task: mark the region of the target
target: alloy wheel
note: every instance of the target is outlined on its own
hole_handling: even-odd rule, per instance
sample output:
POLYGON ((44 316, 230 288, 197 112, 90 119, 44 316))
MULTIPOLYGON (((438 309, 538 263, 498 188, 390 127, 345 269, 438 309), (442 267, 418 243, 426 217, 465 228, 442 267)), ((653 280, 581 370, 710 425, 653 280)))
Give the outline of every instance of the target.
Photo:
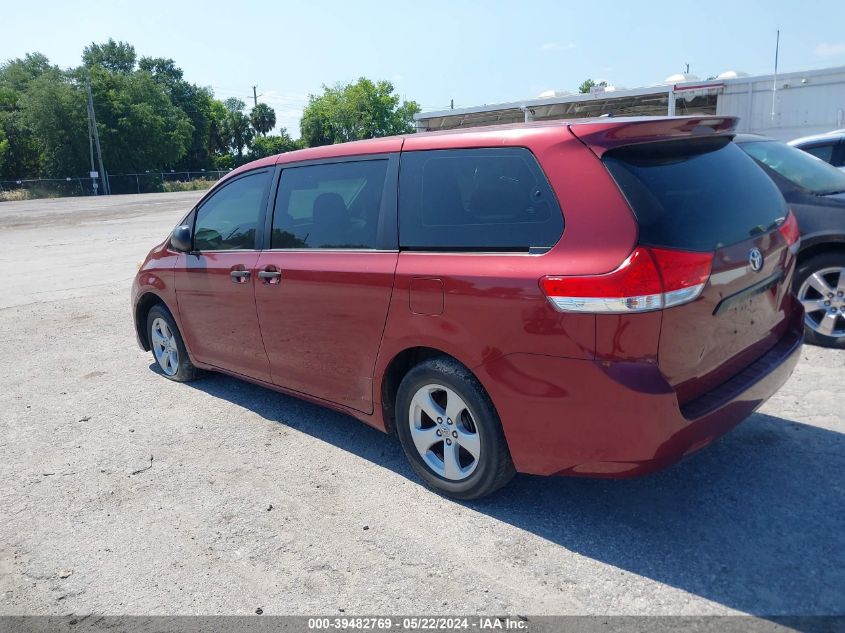
POLYGON ((805 325, 820 335, 831 337, 838 337, 845 336, 845 268, 839 267, 828 267, 813 272, 801 285, 798 292, 798 298, 805 309, 805 325))
POLYGON ((452 481, 462 481, 474 472, 478 464, 481 453, 481 443, 474 417, 464 400, 453 390, 439 384, 430 384, 422 387, 417 391, 411 401, 409 413, 409 420, 411 436, 417 451, 427 466, 439 476, 452 481))
POLYGON ((169 376, 173 376, 177 373, 179 364, 179 354, 176 339, 171 329, 165 320, 161 318, 156 318, 153 322, 151 328, 151 342, 155 358, 163 372, 169 376))

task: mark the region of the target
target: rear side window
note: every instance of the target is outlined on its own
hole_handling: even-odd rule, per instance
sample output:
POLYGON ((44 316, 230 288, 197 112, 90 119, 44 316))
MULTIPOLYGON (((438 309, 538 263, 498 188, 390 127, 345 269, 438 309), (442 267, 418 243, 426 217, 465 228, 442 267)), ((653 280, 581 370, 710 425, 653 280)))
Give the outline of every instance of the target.
POLYGON ((563 230, 563 217, 550 186, 532 154, 524 148, 479 149, 403 152, 400 165, 399 202, 399 241, 402 249, 445 251, 499 251, 528 252, 532 249, 546 250, 558 242, 563 230))
POLYGON ((614 150, 605 154, 603 161, 626 197, 638 220, 641 244, 695 251, 712 251, 771 230, 787 213, 782 195, 773 182, 758 165, 728 138, 714 138, 643 144, 614 150))
POLYGON ((271 247, 275 249, 376 249, 379 219, 388 163, 387 159, 377 159, 288 168, 283 171, 277 194, 272 230, 271 247))

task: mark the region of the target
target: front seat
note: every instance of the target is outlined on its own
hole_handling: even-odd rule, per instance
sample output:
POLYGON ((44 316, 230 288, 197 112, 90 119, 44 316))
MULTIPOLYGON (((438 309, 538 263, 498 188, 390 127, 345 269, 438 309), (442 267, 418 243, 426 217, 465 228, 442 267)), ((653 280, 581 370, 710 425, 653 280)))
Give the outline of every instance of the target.
POLYGON ((318 248, 343 247, 347 245, 351 224, 348 210, 342 197, 336 193, 322 193, 315 198, 313 206, 313 235, 308 241, 311 247, 318 248))

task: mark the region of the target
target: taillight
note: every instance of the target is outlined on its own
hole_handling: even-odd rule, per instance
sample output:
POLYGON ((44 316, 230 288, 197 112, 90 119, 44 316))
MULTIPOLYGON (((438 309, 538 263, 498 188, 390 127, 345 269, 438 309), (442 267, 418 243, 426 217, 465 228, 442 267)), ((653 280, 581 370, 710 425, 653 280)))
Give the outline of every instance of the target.
POLYGON ((787 244, 792 252, 797 252, 800 238, 800 231, 797 219, 791 210, 779 228, 779 231, 787 242, 787 244))
POLYGON ((542 278, 540 282, 541 288, 555 307, 561 311, 616 313, 640 312, 671 307, 695 300, 700 294, 709 278, 713 257, 713 253, 699 253, 647 247, 637 247, 617 269, 607 274, 587 276, 550 276, 542 278))

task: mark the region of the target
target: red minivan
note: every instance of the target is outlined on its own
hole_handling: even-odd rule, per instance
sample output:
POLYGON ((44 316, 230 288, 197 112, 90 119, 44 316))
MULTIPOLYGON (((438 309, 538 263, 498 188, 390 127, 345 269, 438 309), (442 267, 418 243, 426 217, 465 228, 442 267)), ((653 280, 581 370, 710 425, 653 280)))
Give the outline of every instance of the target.
POLYGON ((802 341, 803 310, 789 292, 799 228, 769 177, 732 140, 735 120, 726 116, 562 121, 418 134, 306 149, 256 161, 234 171, 208 192, 143 263, 133 285, 134 319, 140 346, 152 352, 163 375, 178 382, 193 379, 199 369, 220 371, 346 412, 381 430, 396 433, 415 471, 430 487, 455 498, 477 498, 503 486, 515 473, 624 477, 650 472, 700 449, 746 418, 785 382, 797 362, 802 341))

